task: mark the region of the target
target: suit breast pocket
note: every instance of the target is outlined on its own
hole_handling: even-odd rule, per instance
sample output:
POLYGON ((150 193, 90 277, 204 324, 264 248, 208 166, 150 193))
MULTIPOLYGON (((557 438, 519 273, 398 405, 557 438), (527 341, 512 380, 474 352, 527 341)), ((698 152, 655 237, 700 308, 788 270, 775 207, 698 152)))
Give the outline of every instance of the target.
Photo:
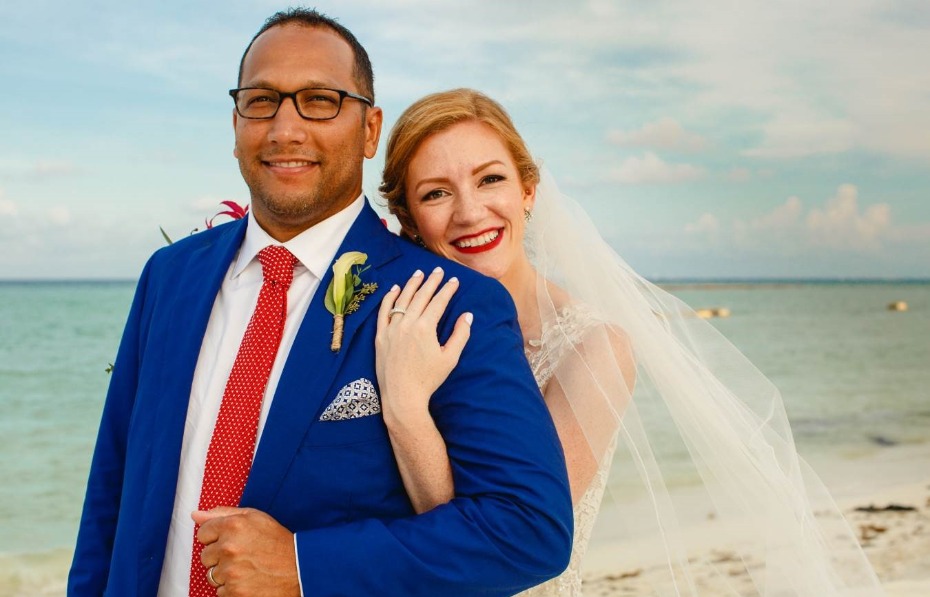
POLYGON ((389 443, 388 433, 381 414, 373 414, 350 419, 317 421, 313 424, 304 441, 304 448, 350 446, 356 444, 375 442, 389 443))
POLYGON ((342 421, 317 422, 298 452, 282 487, 281 496, 287 496, 288 508, 322 525, 337 524, 368 517, 389 518, 409 515, 411 510, 399 473, 387 432, 380 415, 342 421))

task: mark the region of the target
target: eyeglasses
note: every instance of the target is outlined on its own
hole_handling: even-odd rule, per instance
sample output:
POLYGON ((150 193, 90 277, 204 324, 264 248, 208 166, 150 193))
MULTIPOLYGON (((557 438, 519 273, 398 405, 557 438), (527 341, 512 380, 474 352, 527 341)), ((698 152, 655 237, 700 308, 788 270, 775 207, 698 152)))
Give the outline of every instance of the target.
POLYGON ((339 115, 344 98, 351 98, 373 106, 371 99, 343 90, 323 88, 307 88, 292 92, 286 92, 265 88, 241 88, 229 90, 229 94, 234 100, 237 113, 245 119, 271 119, 275 117, 284 99, 291 98, 299 115, 306 120, 327 120, 335 118, 339 115))

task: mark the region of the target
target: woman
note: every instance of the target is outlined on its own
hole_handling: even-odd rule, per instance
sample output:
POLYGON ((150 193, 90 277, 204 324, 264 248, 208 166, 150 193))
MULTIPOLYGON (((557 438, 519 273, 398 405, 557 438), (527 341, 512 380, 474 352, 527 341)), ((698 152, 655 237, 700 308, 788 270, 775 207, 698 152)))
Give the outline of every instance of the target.
MULTIPOLYGON (((849 529, 824 488, 797 455, 778 391, 728 342, 686 306, 636 275, 604 242, 581 209, 559 193, 550 178, 540 172, 504 110, 486 96, 468 89, 425 96, 406 110, 390 134, 381 191, 408 236, 432 250, 498 279, 514 299, 525 350, 564 447, 576 516, 575 544, 570 565, 563 575, 525 593, 529 595, 581 595, 581 563, 611 468, 619 475, 616 514, 608 525, 624 534, 623 558, 611 566, 641 566, 642 578, 633 583, 639 594, 682 595, 881 595, 876 578, 849 529), (712 514, 715 527, 734 533, 726 557, 693 558, 677 520, 712 514), (667 464, 688 461, 703 480, 702 490, 685 503, 674 502, 665 483, 683 473, 667 464)), ((440 288, 442 272, 414 276, 404 288, 392 288, 382 303, 376 347, 384 416, 403 478, 416 511, 423 512, 454 499, 454 477, 441 437, 428 415, 429 396, 450 372, 464 343, 461 335, 439 346, 435 327, 457 285, 453 278, 440 288)))

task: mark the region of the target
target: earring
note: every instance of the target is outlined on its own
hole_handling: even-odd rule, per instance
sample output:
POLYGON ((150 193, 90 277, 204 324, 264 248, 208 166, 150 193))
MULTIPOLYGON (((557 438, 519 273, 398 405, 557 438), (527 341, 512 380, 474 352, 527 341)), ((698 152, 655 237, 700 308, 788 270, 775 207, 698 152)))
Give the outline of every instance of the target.
POLYGON ((425 242, 422 237, 418 234, 415 234, 413 238, 416 243, 420 246, 425 248, 426 246, 425 242))
POLYGON ((524 211, 524 218, 525 222, 529 223, 532 219, 532 211, 528 208, 524 208, 523 213, 524 211))

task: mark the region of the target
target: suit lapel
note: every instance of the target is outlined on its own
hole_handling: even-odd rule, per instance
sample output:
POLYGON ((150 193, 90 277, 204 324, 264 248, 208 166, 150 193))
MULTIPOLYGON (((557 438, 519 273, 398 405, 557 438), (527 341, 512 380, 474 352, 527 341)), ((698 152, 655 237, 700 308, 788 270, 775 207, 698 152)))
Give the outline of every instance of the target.
POLYGON ((168 347, 165 357, 166 371, 172 371, 170 393, 180 397, 179 402, 185 415, 195 368, 211 312, 218 293, 232 261, 240 247, 246 230, 246 218, 229 225, 230 230, 213 239, 204 239, 204 244, 191 252, 188 263, 179 268, 179 277, 169 282, 177 287, 175 305, 171 308, 174 324, 171 328, 172 346, 168 347))
MULTIPOLYGON (((370 267, 361 276, 364 283, 378 283, 378 289, 362 301, 358 311, 345 317, 342 348, 338 353, 330 350, 333 316, 324 307, 323 298, 332 278, 332 269, 328 269, 310 304, 295 338, 279 381, 241 503, 265 511, 270 508, 289 467, 310 427, 315 422, 326 405, 325 398, 332 398, 331 386, 349 351, 354 335, 363 323, 376 311, 387 288, 387 283, 381 280, 379 268, 399 255, 396 237, 387 230, 376 214, 367 203, 346 236, 336 255, 349 251, 360 251, 367 254, 370 267)), ((370 351, 373 359, 374 346, 356 348, 370 351)))
POLYGON ((193 377, 206 328, 217 295, 230 264, 241 244, 247 225, 244 220, 222 226, 224 230, 211 234, 202 233, 185 242, 203 243, 178 259, 187 259, 170 268, 178 275, 167 280, 159 291, 166 303, 159 307, 162 320, 170 319, 170 325, 159 326, 162 336, 155 345, 161 353, 155 360, 163 374, 151 450, 152 465, 144 511, 152 513, 142 524, 149 529, 141 535, 152 539, 150 551, 157 552, 156 546, 167 533, 178 475, 178 466, 193 377))

